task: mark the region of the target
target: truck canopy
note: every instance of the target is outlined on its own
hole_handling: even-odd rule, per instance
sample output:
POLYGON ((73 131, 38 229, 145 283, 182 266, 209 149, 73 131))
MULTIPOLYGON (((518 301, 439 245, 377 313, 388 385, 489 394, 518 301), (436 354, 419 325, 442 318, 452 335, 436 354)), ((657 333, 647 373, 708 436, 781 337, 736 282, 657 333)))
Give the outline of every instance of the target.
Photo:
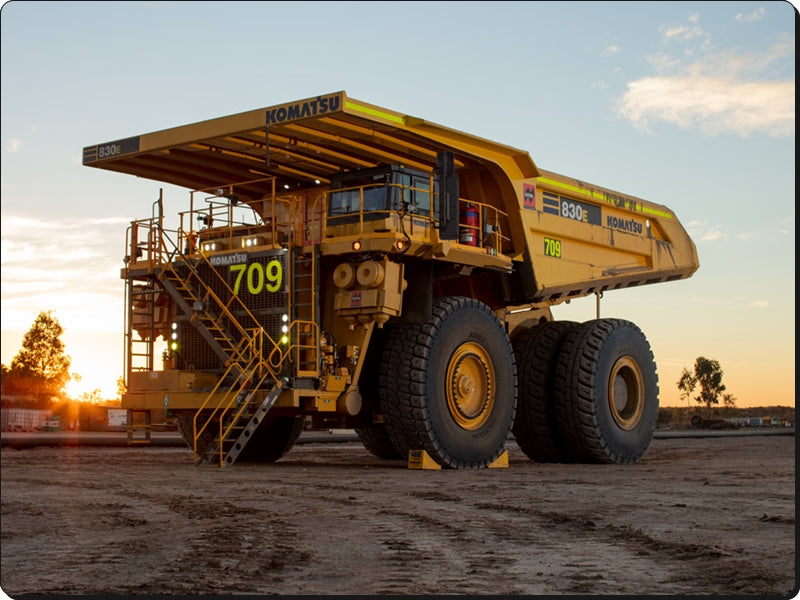
POLYGON ((387 164, 397 164, 430 172, 435 168, 437 152, 453 151, 456 168, 498 165, 511 180, 538 177, 539 171, 527 152, 349 98, 344 91, 316 97, 86 147, 83 152, 83 165, 125 173, 195 190, 210 189, 221 185, 236 184, 237 193, 243 201, 259 199, 265 195, 263 179, 272 176, 279 190, 327 184, 332 174, 387 164))
POLYGON ((449 153, 458 182, 458 199, 462 204, 479 203, 497 213, 495 231, 504 233, 494 256, 436 248, 434 258, 512 270, 511 263, 517 263, 525 301, 554 302, 612 289, 691 277, 698 267, 696 248, 676 216, 665 206, 537 168, 528 152, 347 97, 343 91, 85 147, 83 151, 83 164, 204 192, 227 190, 240 201, 254 206, 266 198, 320 187, 326 190, 345 173, 395 166, 427 173, 437 172, 441 152, 449 153))

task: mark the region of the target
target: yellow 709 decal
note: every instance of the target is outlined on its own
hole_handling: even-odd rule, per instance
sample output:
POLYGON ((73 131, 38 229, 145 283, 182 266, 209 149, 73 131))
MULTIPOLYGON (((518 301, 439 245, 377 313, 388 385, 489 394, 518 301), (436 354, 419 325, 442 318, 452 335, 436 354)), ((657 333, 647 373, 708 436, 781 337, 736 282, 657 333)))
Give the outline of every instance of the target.
POLYGON ((266 287, 266 290, 273 293, 278 291, 281 287, 283 279, 283 271, 282 264, 277 260, 272 260, 263 267, 261 263, 255 262, 248 264, 239 264, 230 266, 230 271, 237 274, 233 289, 234 295, 238 295, 242 282, 246 275, 246 279, 247 289, 250 294, 256 295, 262 292, 266 287))
POLYGON ((562 254, 562 244, 560 240, 544 237, 544 255, 557 258, 561 258, 562 254))

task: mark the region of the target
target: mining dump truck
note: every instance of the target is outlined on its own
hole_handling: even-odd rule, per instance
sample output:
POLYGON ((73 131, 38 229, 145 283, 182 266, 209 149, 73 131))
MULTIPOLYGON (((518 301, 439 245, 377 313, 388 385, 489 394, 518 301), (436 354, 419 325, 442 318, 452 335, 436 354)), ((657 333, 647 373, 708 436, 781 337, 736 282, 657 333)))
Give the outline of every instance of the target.
POLYGON ((583 323, 554 321, 550 307, 581 297, 690 277, 699 266, 694 244, 671 209, 642 199, 539 168, 524 151, 361 101, 338 92, 85 147, 82 164, 186 188, 189 197, 184 211, 165 217, 163 187, 148 204, 150 216, 132 222, 127 230, 121 276, 125 283, 125 386, 121 406, 129 411, 130 436, 146 440, 152 412, 168 410, 199 463, 228 467, 239 461, 274 462, 289 451, 304 429, 353 429, 370 453, 385 459, 404 459, 421 452, 441 468, 481 468, 496 465, 512 438, 531 460, 549 462, 633 463, 650 444, 658 410, 658 375, 649 342, 635 324, 622 318, 598 318, 583 323))

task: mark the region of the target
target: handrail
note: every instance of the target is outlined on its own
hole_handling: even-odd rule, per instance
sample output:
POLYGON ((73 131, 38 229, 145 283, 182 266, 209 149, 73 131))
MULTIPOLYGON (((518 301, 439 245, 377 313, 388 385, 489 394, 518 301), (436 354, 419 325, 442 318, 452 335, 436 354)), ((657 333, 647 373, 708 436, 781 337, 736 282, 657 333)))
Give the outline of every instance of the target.
MULTIPOLYGON (((404 219, 409 218, 412 224, 416 220, 422 220, 434 225, 437 220, 433 214, 424 214, 417 212, 409 212, 404 208, 381 208, 365 211, 364 204, 365 192, 371 189, 379 189, 386 188, 387 184, 382 183, 350 187, 331 190, 328 194, 358 191, 358 204, 355 210, 337 214, 326 214, 325 224, 324 228, 353 222, 354 216, 358 218, 358 234, 368 233, 364 225, 372 219, 365 219, 365 215, 383 215, 387 218, 392 215, 399 215, 401 219, 401 226, 404 227, 404 219)), ((502 253, 503 243, 510 243, 510 238, 502 233, 501 218, 508 218, 508 213, 493 205, 464 198, 459 198, 459 203, 463 206, 471 206, 478 209, 477 225, 470 225, 460 220, 459 225, 460 229, 475 230, 479 248, 494 248, 498 253, 502 253)), ((428 193, 427 189, 393 183, 388 185, 387 200, 391 198, 391 188, 428 193)), ((422 239, 431 241, 430 229, 422 239)))
MULTIPOLYGON (((131 248, 139 247, 137 225, 149 226, 147 245, 143 247, 147 258, 137 258, 133 263, 144 260, 153 268, 159 266, 169 271, 183 283, 186 279, 177 272, 174 257, 183 257, 182 263, 189 269, 190 275, 202 284, 203 295, 202 300, 205 304, 209 299, 222 314, 216 315, 215 324, 224 317, 232 324, 243 338, 248 338, 248 332, 231 310, 231 305, 235 304, 237 311, 241 311, 246 318, 253 323, 259 322, 239 296, 235 294, 225 279, 213 265, 206 254, 201 251, 191 256, 197 257, 207 265, 229 295, 230 301, 224 302, 199 275, 195 263, 185 257, 176 243, 171 238, 168 231, 154 224, 158 217, 132 222, 133 229, 130 240, 131 248), (170 260, 163 260, 166 255, 170 260), (155 237, 156 231, 159 235, 155 237)), ((272 346, 268 356, 274 356, 276 350, 280 351, 279 343, 265 334, 272 346)), ((279 363, 273 367, 277 371, 282 365, 285 355, 281 354, 279 363)), ((241 358, 234 356, 228 360, 241 358)), ((277 372, 272 375, 277 378, 277 372)))
MULTIPOLYGON (((410 186, 397 183, 379 183, 339 188, 328 191, 328 195, 342 193, 358 191, 358 204, 355 210, 337 214, 329 214, 333 211, 324 211, 325 217, 323 228, 326 231, 328 226, 335 226, 340 224, 347 224, 344 220, 352 220, 353 216, 358 216, 358 234, 366 233, 365 223, 374 219, 365 219, 365 215, 386 215, 382 218, 388 218, 394 215, 399 215, 401 219, 401 227, 405 228, 404 219, 409 218, 412 224, 415 219, 422 220, 434 225, 436 220, 432 212, 432 201, 428 201, 428 215, 418 212, 409 212, 404 202, 402 207, 391 207, 372 209, 364 209, 365 192, 375 189, 386 189, 386 203, 391 201, 394 195, 393 190, 398 190, 400 194, 404 191, 425 193, 431 200, 434 196, 429 189, 410 186)), ((430 242, 430 228, 428 233, 423 239, 430 242)))
MULTIPOLYGON (((198 274, 195 263, 184 259, 183 263, 188 267, 191 274, 203 285, 204 291, 203 299, 211 298, 215 305, 219 307, 223 314, 217 315, 217 320, 226 317, 236 328, 243 338, 248 338, 247 330, 232 313, 229 307, 235 302, 237 311, 238 309, 253 323, 260 322, 230 286, 227 281, 214 266, 205 252, 201 251, 196 254, 209 268, 228 294, 230 299, 225 303, 198 274)), ((175 268, 175 263, 172 261, 167 263, 172 271, 176 276, 180 277, 175 268)), ((180 249, 166 236, 173 245, 175 252, 182 256, 180 249)), ((279 344, 273 340, 265 333, 266 337, 277 348, 279 344)))
POLYGON ((508 236, 503 235, 500 220, 501 217, 507 218, 509 214, 492 205, 467 199, 460 199, 460 204, 479 208, 478 213, 478 225, 468 225, 461 221, 459 227, 463 229, 470 229, 475 230, 477 234, 478 246, 495 248, 498 253, 502 253, 502 243, 511 241, 508 236), (492 229, 488 236, 494 236, 494 241, 489 243, 480 243, 486 236, 486 225, 490 226, 492 229), (484 212, 494 215, 494 219, 484 218, 484 212))
MULTIPOLYGON (((312 351, 317 358, 319 351, 318 349, 320 333, 319 326, 315 321, 305 320, 294 320, 289 325, 289 334, 290 344, 286 351, 282 356, 281 361, 286 357, 296 355, 298 364, 300 363, 299 355, 302 350, 312 351), (300 327, 308 327, 313 332, 309 334, 314 342, 313 344, 305 344, 295 343, 294 340, 299 340, 301 336, 300 331, 300 327)), ((272 361, 272 354, 267 360, 272 361)))
MULTIPOLYGON (((230 363, 227 369, 196 412, 193 419, 193 429, 194 433, 193 446, 194 455, 197 459, 197 442, 212 422, 218 417, 219 427, 219 446, 220 462, 223 457, 223 440, 227 439, 231 431, 246 409, 252 396, 269 377, 275 378, 262 354, 257 348, 253 348, 249 354, 250 358, 245 365, 230 363), (217 404, 199 429, 198 418, 207 407, 212 398, 216 395, 223 383, 232 373, 234 377, 234 381, 223 394, 222 401, 217 404), (238 406, 238 410, 232 415, 227 427, 224 426, 225 417, 238 406), (237 401, 242 394, 247 394, 246 401, 237 401), (233 373, 233 366, 239 366, 238 373, 233 373)), ((240 345, 256 346, 261 347, 264 336, 269 337, 262 328, 254 328, 252 335, 242 339, 240 345)))
POLYGON ((253 223, 235 219, 230 204, 212 202, 209 207, 179 212, 179 245, 185 249, 183 254, 193 254, 202 249, 202 243, 212 241, 226 242, 228 250, 237 250, 233 245, 234 239, 249 235, 268 234, 273 243, 282 241, 281 235, 288 239, 293 232, 292 207, 293 199, 275 197, 261 201, 270 204, 269 217, 263 218, 253 206, 246 205, 260 221, 253 223), (207 227, 195 229, 195 221, 205 223, 207 227), (286 214, 285 218, 279 218, 279 214, 286 214))
MULTIPOLYGON (((241 386, 244 386, 248 378, 243 376, 251 374, 246 370, 241 368, 240 364, 230 362, 225 372, 218 380, 216 384, 206 397, 200 407, 195 413, 193 420, 194 442, 194 448, 195 456, 197 453, 197 441, 217 414, 223 404, 225 404, 220 413, 220 421, 238 395, 238 393, 234 395, 229 400, 228 398, 234 389, 237 383, 241 380, 241 386), (234 382, 223 395, 222 401, 215 406, 208 418, 198 431, 197 421, 200 414, 208 405, 211 400, 217 393, 229 375, 233 373, 234 367, 238 367, 238 373, 234 373, 234 382)), ((244 338, 240 341, 240 345, 248 340, 244 338)), ((252 364, 252 356, 248 366, 252 364)))

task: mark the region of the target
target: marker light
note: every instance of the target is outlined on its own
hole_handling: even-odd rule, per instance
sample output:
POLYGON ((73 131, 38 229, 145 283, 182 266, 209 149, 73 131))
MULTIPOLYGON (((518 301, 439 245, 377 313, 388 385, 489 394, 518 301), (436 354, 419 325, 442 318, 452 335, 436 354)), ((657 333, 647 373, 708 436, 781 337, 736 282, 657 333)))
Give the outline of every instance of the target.
POLYGON ((362 247, 362 244, 360 240, 357 240, 352 243, 352 247, 353 251, 360 251, 362 247))

